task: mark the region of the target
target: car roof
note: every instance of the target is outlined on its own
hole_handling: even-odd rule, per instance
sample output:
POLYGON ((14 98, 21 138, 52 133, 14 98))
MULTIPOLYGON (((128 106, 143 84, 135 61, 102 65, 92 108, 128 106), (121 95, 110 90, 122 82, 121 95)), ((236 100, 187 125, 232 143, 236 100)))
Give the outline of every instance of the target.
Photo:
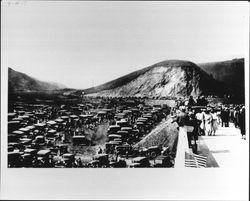
POLYGON ((90 164, 95 163, 99 163, 99 161, 97 160, 93 160, 89 162, 90 164))
POLYGON ((132 130, 132 127, 122 127, 121 130, 132 130))
POLYGON ((65 156, 70 156, 68 157, 73 156, 75 156, 75 155, 70 153, 66 153, 62 155, 65 156))
POLYGON ((94 155, 94 158, 105 157, 103 156, 108 156, 108 154, 103 153, 105 154, 100 154, 94 155))
POLYGON ((20 152, 12 151, 13 152, 8 152, 8 155, 20 155, 24 152, 20 152))
POLYGON ((132 159, 134 160, 132 161, 140 161, 144 159, 148 159, 145 157, 137 157, 132 159))
POLYGON ((116 137, 121 138, 123 136, 115 134, 111 134, 107 136, 110 137, 116 137))
POLYGON ((128 131, 124 130, 120 130, 122 131, 117 131, 117 133, 129 134, 128 133, 128 131))
POLYGON ((26 148, 24 151, 24 152, 28 152, 37 151, 37 149, 26 148))
POLYGON ((113 125, 109 126, 109 128, 120 128, 120 126, 118 125, 113 125))
POLYGON ((129 164, 129 166, 139 166, 141 164, 139 163, 133 163, 129 164))
POLYGON ((73 138, 86 138, 86 137, 82 135, 77 135, 79 136, 73 136, 73 138))
POLYGON ((155 148, 160 149, 160 147, 158 146, 152 146, 147 148, 148 149, 157 149, 155 148))
POLYGON ((47 154, 51 152, 51 150, 40 150, 40 152, 39 150, 37 154, 39 155, 43 155, 47 154))

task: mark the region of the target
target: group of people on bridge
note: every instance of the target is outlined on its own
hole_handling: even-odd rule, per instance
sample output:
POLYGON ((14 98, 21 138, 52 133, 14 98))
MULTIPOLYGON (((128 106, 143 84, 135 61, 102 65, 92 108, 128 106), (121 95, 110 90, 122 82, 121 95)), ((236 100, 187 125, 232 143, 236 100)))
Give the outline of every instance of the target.
POLYGON ((198 136, 201 135, 211 136, 215 136, 219 126, 224 127, 229 127, 229 122, 236 128, 240 128, 242 139, 246 139, 245 124, 245 107, 243 104, 235 105, 217 104, 215 105, 209 104, 208 100, 203 96, 202 97, 198 97, 196 101, 194 99, 191 95, 188 100, 181 101, 180 99, 176 101, 176 106, 172 110, 171 114, 173 119, 173 122, 177 122, 178 126, 187 128, 187 134, 188 138, 189 146, 195 153, 197 150, 197 144, 198 136))

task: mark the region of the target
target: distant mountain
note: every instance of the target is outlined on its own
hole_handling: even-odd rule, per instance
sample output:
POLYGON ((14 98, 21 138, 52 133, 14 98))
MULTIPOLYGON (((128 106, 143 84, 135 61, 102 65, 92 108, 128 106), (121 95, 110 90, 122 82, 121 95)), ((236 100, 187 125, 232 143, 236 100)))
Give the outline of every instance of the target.
POLYGON ((9 93, 18 92, 40 91, 49 91, 65 88, 65 86, 61 85, 62 84, 54 83, 44 82, 31 77, 23 73, 16 71, 11 68, 8 68, 8 85, 9 93))
POLYGON ((195 97, 202 95, 215 95, 222 96, 230 94, 233 97, 240 100, 244 100, 244 59, 232 59, 234 60, 197 64, 189 61, 179 60, 167 60, 138 70, 116 79, 95 87, 89 88, 84 90, 68 89, 64 86, 55 83, 51 83, 40 81, 25 74, 9 68, 9 92, 49 91, 53 93, 57 91, 58 93, 73 94, 71 93, 78 95, 83 93, 100 96, 135 96, 139 97, 143 96, 150 97, 186 97, 191 95, 195 97))
POLYGON ((198 64, 204 71, 210 75, 215 79, 224 83, 228 85, 236 96, 240 95, 244 96, 244 90, 245 92, 244 83, 245 79, 244 78, 244 58, 239 58, 241 59, 236 59, 225 61, 218 62, 214 62, 198 64))
POLYGON ((221 95, 225 93, 229 93, 230 89, 224 84, 219 81, 214 79, 204 71, 200 67, 193 63, 189 61, 177 60, 167 60, 162 62, 161 62, 126 75, 112 81, 106 83, 102 85, 84 90, 84 93, 88 94, 95 93, 95 95, 106 96, 142 96, 155 97, 172 96, 176 97, 189 96, 191 95, 196 96, 204 94, 205 95, 213 94, 214 95, 221 95))

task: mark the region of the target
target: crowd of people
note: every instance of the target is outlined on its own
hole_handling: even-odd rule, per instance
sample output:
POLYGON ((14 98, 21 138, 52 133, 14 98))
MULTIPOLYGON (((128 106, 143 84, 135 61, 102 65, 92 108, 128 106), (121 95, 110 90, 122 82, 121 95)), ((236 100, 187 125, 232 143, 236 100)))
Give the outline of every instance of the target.
POLYGON ((189 146, 193 148, 194 152, 197 152, 197 144, 198 136, 201 135, 211 136, 215 136, 219 126, 224 127, 234 126, 235 128, 239 128, 242 136, 242 139, 246 139, 245 122, 245 106, 242 104, 238 105, 214 104, 216 105, 209 104, 207 98, 203 96, 197 98, 196 102, 191 95, 188 100, 183 100, 179 99, 176 101, 176 105, 171 112, 172 118, 173 118, 173 122, 177 122, 179 126, 184 127, 184 125, 187 130, 188 140, 189 146), (231 123, 231 125, 228 124, 231 123))

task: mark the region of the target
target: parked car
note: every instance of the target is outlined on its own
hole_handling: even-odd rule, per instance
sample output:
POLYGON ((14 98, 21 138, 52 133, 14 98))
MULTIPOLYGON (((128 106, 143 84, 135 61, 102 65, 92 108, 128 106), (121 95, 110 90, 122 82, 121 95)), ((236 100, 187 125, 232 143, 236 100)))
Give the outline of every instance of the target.
POLYGON ((68 153, 68 145, 66 144, 61 144, 54 146, 54 147, 56 151, 56 155, 58 152, 59 150, 59 155, 61 155, 67 153, 68 153))
POLYGON ((50 150, 48 149, 44 150, 42 150, 38 151, 37 156, 36 167, 53 167, 53 157, 50 150))
POLYGON ((46 144, 45 137, 40 135, 38 136, 36 136, 35 141, 34 139, 32 144, 35 146, 44 146, 46 144))
POLYGON ((72 139, 73 145, 90 145, 91 144, 91 140, 90 142, 86 137, 87 136, 73 136, 72 139))
POLYGON ((8 124, 8 131, 9 133, 19 129, 21 126, 21 121, 19 120, 20 121, 17 120, 15 121, 9 121, 8 124))
POLYGON ((158 146, 152 146, 148 148, 143 150, 143 152, 146 156, 150 158, 154 158, 159 155, 161 154, 162 149, 158 146))
POLYGON ((99 160, 94 160, 90 161, 87 165, 87 167, 90 167, 95 168, 99 167, 99 160))
POLYGON ((118 162, 114 161, 116 162, 111 162, 109 165, 109 167, 118 168, 123 168, 127 167, 127 164, 125 160, 119 160, 118 162))
POLYGON ((167 156, 161 155, 157 157, 156 157, 154 161, 154 167, 173 167, 174 163, 170 156, 167 156))
POLYGON ((132 146, 128 144, 124 144, 126 145, 122 145, 116 146, 116 151, 117 155, 129 157, 132 157, 139 154, 140 153, 136 150, 134 150, 132 146))
POLYGON ((8 143, 14 143, 12 142, 17 143, 18 141, 18 137, 14 134, 8 134, 8 143))
POLYGON ((33 158, 34 159, 38 158, 37 157, 37 154, 38 150, 37 149, 33 149, 27 148, 24 150, 24 153, 30 154, 33 158))
POLYGON ((131 168, 140 168, 141 166, 141 164, 139 163, 131 163, 131 165, 130 163, 128 167, 131 168))
POLYGON ((150 163, 147 157, 135 157, 137 158, 133 158, 132 162, 135 163, 139 163, 140 164, 139 167, 150 167, 150 163))
POLYGON ((22 166, 25 167, 32 167, 33 165, 33 163, 34 159, 30 153, 24 153, 22 156, 22 166))
POLYGON ((117 131, 118 131, 122 128, 118 125, 113 125, 109 126, 107 133, 112 134, 113 133, 117 133, 117 131))
POLYGON ((75 155, 70 153, 65 153, 67 154, 63 154, 62 157, 62 161, 64 165, 64 167, 69 167, 70 168, 75 166, 75 155))
POLYGON ((98 161, 98 167, 103 167, 103 166, 107 167, 109 164, 109 155, 107 154, 98 154, 94 156, 93 159, 94 160, 98 161))
POLYGON ((8 167, 22 167, 23 163, 22 157, 21 157, 23 153, 24 152, 20 152, 12 151, 13 152, 8 152, 8 167))
POLYGON ((8 152, 13 152, 14 151, 14 147, 12 146, 8 146, 8 152))
POLYGON ((114 141, 116 139, 120 139, 120 141, 122 136, 120 135, 115 134, 111 134, 109 135, 108 136, 108 141, 114 141))

